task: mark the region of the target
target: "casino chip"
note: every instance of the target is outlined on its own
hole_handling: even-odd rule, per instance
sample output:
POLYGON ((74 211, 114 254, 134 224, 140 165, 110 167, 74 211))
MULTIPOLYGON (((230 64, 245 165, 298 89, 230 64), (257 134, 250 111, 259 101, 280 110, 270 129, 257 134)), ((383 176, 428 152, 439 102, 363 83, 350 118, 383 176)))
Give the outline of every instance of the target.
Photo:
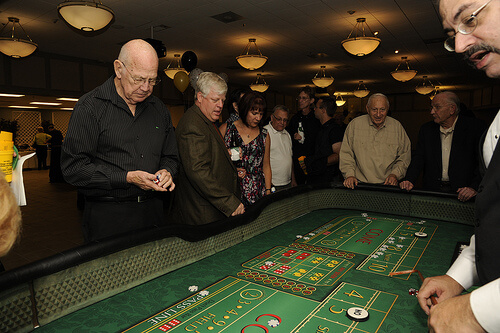
POLYGON ((275 319, 271 319, 267 322, 268 326, 272 327, 276 327, 280 324, 279 320, 275 319))
POLYGON ((369 317, 369 315, 368 311, 362 308, 358 307, 350 307, 346 312, 346 316, 350 319, 354 321, 360 322, 367 321, 369 317))
POLYGON ((296 235, 296 238, 300 239, 301 238, 304 236, 300 235, 296 235))
POLYGON ((423 232, 415 232, 414 235, 415 237, 420 238, 425 238, 427 237, 427 233, 423 232))
POLYGON ((198 291, 198 286, 192 285, 193 286, 189 286, 188 289, 189 291, 194 292, 198 291))
POLYGON ((208 296, 209 292, 210 291, 204 290, 203 290, 198 293, 202 296, 208 296))

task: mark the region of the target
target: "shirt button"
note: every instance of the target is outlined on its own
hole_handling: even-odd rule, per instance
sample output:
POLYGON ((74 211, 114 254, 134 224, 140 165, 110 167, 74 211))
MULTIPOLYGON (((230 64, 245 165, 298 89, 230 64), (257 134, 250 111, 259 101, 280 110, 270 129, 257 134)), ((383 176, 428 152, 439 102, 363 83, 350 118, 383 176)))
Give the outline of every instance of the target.
POLYGON ((144 158, 144 155, 142 154, 139 156, 142 158, 144 158))
POLYGON ((136 140, 139 140, 139 136, 138 137, 137 135, 136 140))

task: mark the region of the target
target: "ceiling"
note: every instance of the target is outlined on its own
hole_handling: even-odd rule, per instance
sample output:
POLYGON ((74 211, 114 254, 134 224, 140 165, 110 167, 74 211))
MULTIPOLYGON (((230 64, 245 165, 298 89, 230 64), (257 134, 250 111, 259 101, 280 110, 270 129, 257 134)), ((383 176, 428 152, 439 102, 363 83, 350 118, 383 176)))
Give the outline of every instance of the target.
MULTIPOLYGON (((133 38, 152 38, 160 40, 167 46, 167 57, 160 59, 160 69, 166 68, 175 53, 182 54, 189 49, 198 56, 198 69, 228 74, 230 84, 248 86, 260 72, 274 92, 295 95, 299 87, 312 84, 311 80, 321 65, 326 65, 328 73, 335 78, 335 91, 348 93, 355 89, 359 80, 363 80, 369 90, 391 94, 414 93, 415 87, 426 74, 434 84, 446 89, 472 89, 494 84, 484 74, 469 68, 459 55, 447 52, 443 47, 443 34, 437 9, 432 0, 142 0, 102 0, 103 4, 113 9, 116 17, 108 27, 97 33, 85 34, 70 27, 58 16, 57 5, 63 0, 8 0, 0 2, 0 23, 6 24, 10 16, 17 17, 34 42, 38 43, 40 51, 101 61, 112 62, 116 57, 122 44, 133 38), (370 29, 378 32, 382 42, 376 51, 365 57, 352 56, 342 49, 341 41, 349 35, 359 17, 365 17, 370 29), (250 38, 256 38, 260 51, 270 59, 260 70, 250 71, 241 68, 235 59, 243 50, 250 38), (402 55, 408 57, 411 68, 418 71, 417 77, 405 84, 394 80, 389 73, 397 67, 402 55), (229 11, 243 18, 228 24, 211 17, 229 11)), ((162 80, 170 80, 163 73, 162 80)))

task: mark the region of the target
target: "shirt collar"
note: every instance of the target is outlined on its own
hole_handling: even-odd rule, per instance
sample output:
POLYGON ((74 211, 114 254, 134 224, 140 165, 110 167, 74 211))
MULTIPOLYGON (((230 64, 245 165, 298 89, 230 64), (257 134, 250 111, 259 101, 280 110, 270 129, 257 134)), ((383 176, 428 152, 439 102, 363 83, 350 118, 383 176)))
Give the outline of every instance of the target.
POLYGON ((269 128, 272 132, 274 134, 285 134, 285 129, 281 131, 276 130, 272 125, 271 121, 270 123, 269 121, 269 128))
POLYGON ((457 116, 454 122, 451 127, 450 127, 446 129, 441 126, 440 127, 440 132, 446 135, 451 133, 455 131, 454 130, 456 123, 458 119, 458 116, 457 116))
MULTIPOLYGON (((106 81, 104 83, 96 94, 96 97, 102 99, 111 101, 115 106, 121 106, 126 103, 122 97, 117 92, 114 80, 117 75, 113 75, 106 81)), ((151 97, 154 95, 150 95, 142 102, 138 103, 138 106, 144 103, 154 103, 154 98, 151 97)), ((128 109, 128 106, 125 108, 128 109)))
POLYGON ((384 122, 381 126, 377 128, 373 123, 370 117, 371 116, 367 114, 367 117, 369 125, 373 127, 374 129, 379 130, 384 127, 386 126, 387 120, 387 116, 384 121, 384 122))

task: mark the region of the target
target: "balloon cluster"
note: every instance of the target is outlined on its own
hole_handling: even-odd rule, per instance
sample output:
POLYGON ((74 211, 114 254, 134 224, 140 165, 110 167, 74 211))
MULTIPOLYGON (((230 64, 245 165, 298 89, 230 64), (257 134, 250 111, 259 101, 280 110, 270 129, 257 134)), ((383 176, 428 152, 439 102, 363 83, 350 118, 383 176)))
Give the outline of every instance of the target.
MULTIPOLYGON (((181 58, 181 62, 182 66, 189 74, 189 75, 185 72, 181 71, 177 72, 174 77, 174 85, 180 92, 184 92, 190 83, 193 88, 196 88, 196 84, 200 74, 204 71, 196 67, 197 63, 197 58, 196 54, 192 51, 186 51, 181 58)), ((224 81, 228 82, 228 75, 225 73, 220 73, 219 75, 224 81)))

